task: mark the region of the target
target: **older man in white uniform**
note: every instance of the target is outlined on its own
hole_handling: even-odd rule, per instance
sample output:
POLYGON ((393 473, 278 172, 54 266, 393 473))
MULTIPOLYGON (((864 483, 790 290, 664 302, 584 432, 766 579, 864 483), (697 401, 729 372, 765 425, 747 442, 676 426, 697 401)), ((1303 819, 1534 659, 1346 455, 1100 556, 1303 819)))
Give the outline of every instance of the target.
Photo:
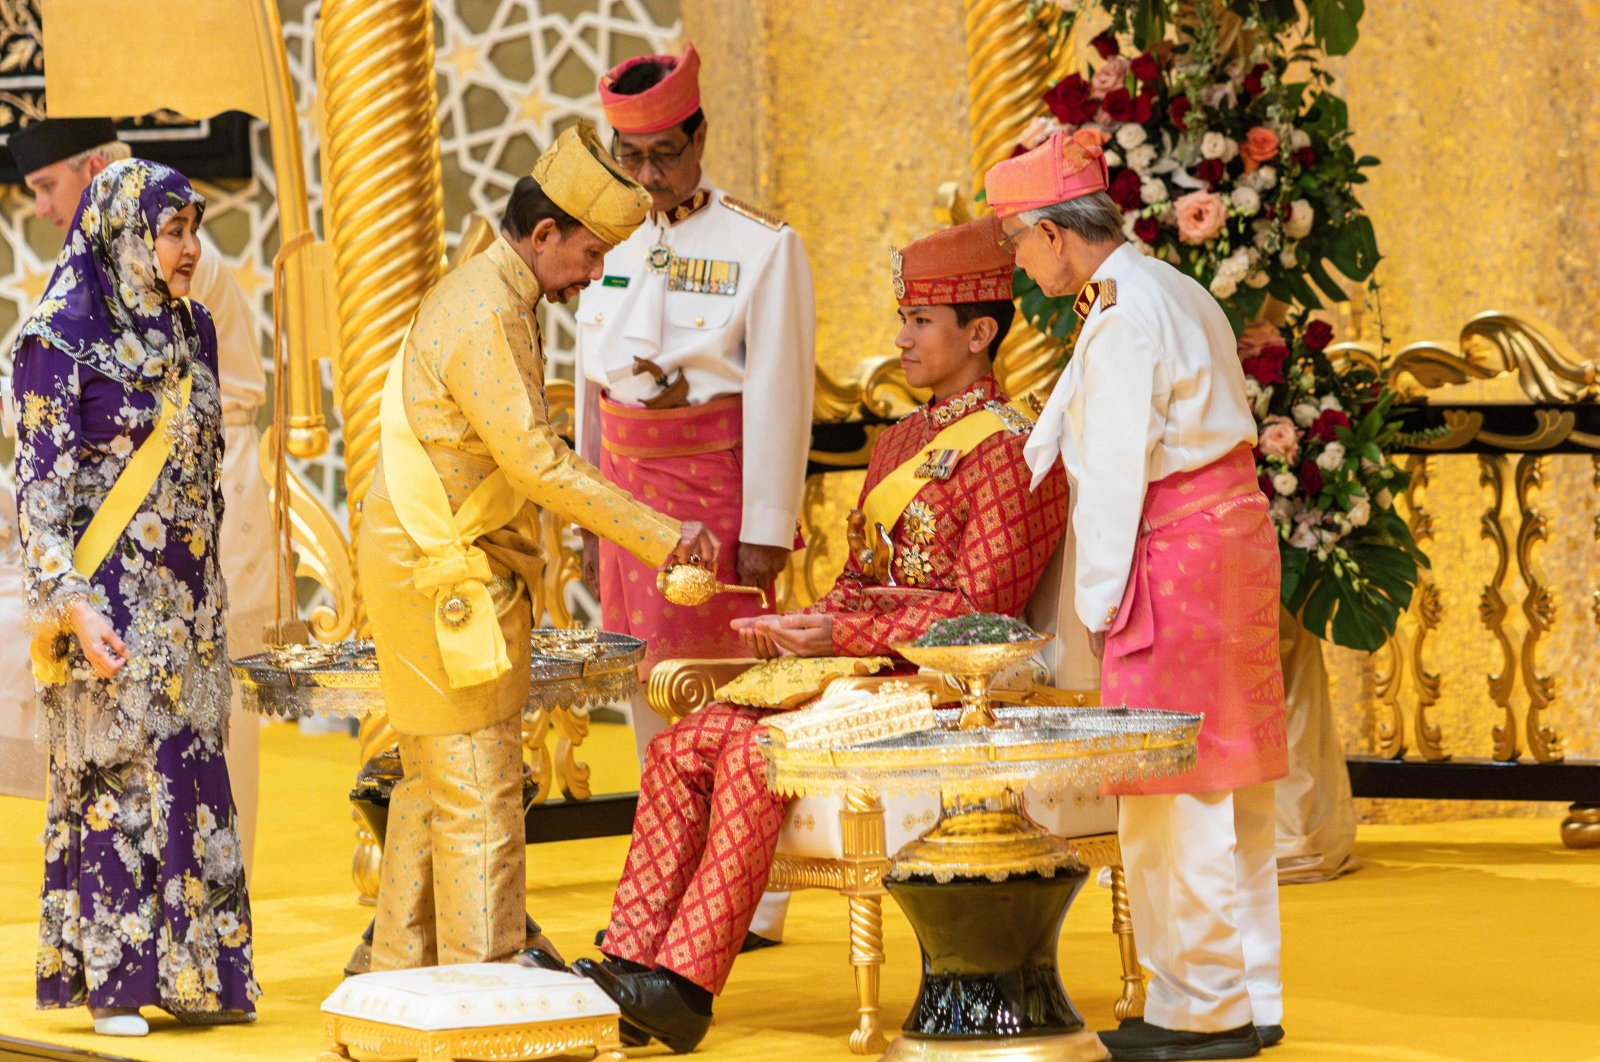
MULTIPOLYGON (((697 55, 691 43, 683 56, 657 55, 628 60, 605 75, 599 86, 619 163, 652 194, 652 212, 645 224, 607 256, 604 279, 583 292, 578 309, 579 452, 619 485, 670 516, 704 521, 722 541, 739 545, 724 551, 720 579, 770 588, 795 544, 809 446, 814 380, 814 305, 810 270, 802 241, 783 221, 712 186, 700 169, 708 129, 700 104, 697 55)), ((648 640, 641 680, 661 658, 736 658, 747 654, 730 624, 771 611, 752 595, 722 595, 697 608, 672 605, 659 596, 651 573, 623 551, 586 536, 586 579, 599 588, 604 626, 648 640)), ((781 939, 785 896, 773 895, 757 911, 748 946, 781 939)), ((666 724, 645 705, 642 686, 631 707, 640 764, 651 740, 666 724)))
POLYGON ((1272 782, 1286 773, 1283 689, 1278 657, 1278 555, 1251 453, 1256 436, 1232 329, 1206 289, 1165 262, 1141 255, 1122 239, 1122 212, 1106 194, 1106 164, 1098 147, 1061 135, 988 171, 985 188, 1019 264, 1049 296, 1072 295, 1083 323, 1071 360, 1057 383, 1025 450, 1037 482, 1063 459, 1072 485, 1076 609, 1102 659, 1102 690, 1107 702, 1204 713, 1196 768, 1177 776, 1118 785, 1120 838, 1140 959, 1151 973, 1145 1017, 1101 1035, 1115 1060, 1248 1058, 1283 1037, 1272 782))
MULTIPOLYGON (((228 593, 227 631, 230 654, 237 658, 262 649, 264 627, 272 618, 273 554, 260 546, 271 527, 270 506, 260 464, 256 415, 267 397, 254 311, 214 243, 201 233, 202 250, 188 297, 208 308, 216 325, 226 447, 222 483, 227 504, 220 539, 220 558, 228 593)), ((64 231, 70 224, 85 188, 104 167, 131 154, 127 145, 118 141, 114 124, 107 119, 51 119, 29 124, 11 135, 8 145, 34 198, 36 213, 64 231)), ((242 710, 236 690, 226 754, 247 871, 252 866, 258 798, 260 719, 242 710)))

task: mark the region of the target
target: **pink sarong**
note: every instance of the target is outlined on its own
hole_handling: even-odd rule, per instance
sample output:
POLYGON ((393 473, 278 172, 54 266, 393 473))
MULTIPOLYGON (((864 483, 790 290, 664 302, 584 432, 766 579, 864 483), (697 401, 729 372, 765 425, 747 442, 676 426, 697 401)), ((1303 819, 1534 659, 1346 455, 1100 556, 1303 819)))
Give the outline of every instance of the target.
MULTIPOLYGON (((707 525, 723 545, 716 572, 721 582, 738 583, 736 561, 742 518, 742 400, 736 395, 696 406, 657 410, 625 406, 603 397, 600 402, 602 446, 600 469, 606 477, 653 508, 679 520, 697 520, 707 525)), ((748 653, 729 626, 733 618, 770 612, 755 595, 722 594, 697 607, 678 606, 665 601, 656 585, 657 572, 620 548, 602 540, 600 547, 600 576, 603 628, 645 639, 648 644, 640 669, 641 680, 647 680, 650 669, 661 659, 742 657, 748 653)))
POLYGON ((1248 446, 1242 446, 1202 469, 1172 475, 1148 486, 1141 529, 1127 590, 1106 641, 1101 686, 1106 703, 1203 713, 1196 768, 1180 775, 1107 787, 1106 792, 1121 795, 1192 793, 1237 789, 1281 778, 1287 773, 1284 691, 1279 655, 1280 564, 1276 538, 1248 446))

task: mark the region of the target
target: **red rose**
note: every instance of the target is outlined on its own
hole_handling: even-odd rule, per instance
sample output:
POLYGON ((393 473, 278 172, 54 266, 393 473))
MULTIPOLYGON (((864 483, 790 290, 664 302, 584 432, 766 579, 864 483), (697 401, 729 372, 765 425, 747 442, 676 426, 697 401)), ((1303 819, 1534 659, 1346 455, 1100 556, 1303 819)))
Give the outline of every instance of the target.
POLYGON ((1133 120, 1142 125, 1150 122, 1153 114, 1155 94, 1156 90, 1153 86, 1146 86, 1133 101, 1133 120))
POLYGON ((1094 116, 1097 105, 1091 97, 1091 85, 1080 74, 1072 74, 1060 81, 1045 94, 1043 101, 1057 121, 1070 125, 1080 125, 1090 121, 1094 116))
POLYGON ((1133 60, 1130 65, 1130 70, 1139 81, 1148 83, 1157 81, 1160 77, 1161 70, 1159 61, 1148 51, 1133 60))
POLYGON ((1143 242, 1150 245, 1154 245, 1159 236, 1160 230, 1160 224, 1153 218, 1140 218, 1133 226, 1136 237, 1143 242))
POLYGON ((1349 428, 1351 423, 1347 414, 1340 410, 1328 409, 1322 411, 1317 418, 1307 430, 1307 438, 1326 441, 1336 439, 1336 428, 1340 427, 1349 428))
POLYGON ((1246 92, 1253 96, 1262 94, 1263 89, 1262 76, 1269 69, 1267 64, 1259 63, 1244 77, 1243 86, 1246 92))
POLYGON ((1302 339, 1307 348, 1314 351, 1322 351, 1332 339, 1333 331, 1329 324, 1320 320, 1312 322, 1306 329, 1302 339))
POLYGON ((1314 497, 1321 492, 1323 485, 1322 473, 1314 460, 1307 460, 1301 467, 1299 475, 1299 483, 1301 488, 1308 497, 1314 497))
POLYGON ((1101 102, 1101 106, 1107 118, 1114 122, 1129 122, 1134 121, 1134 103, 1131 95, 1126 88, 1118 88, 1106 93, 1101 102))
POLYGON ((1108 30, 1093 39, 1090 44, 1103 59, 1109 59, 1119 54, 1120 47, 1114 35, 1108 30))
POLYGON ((1242 370, 1264 387, 1284 382, 1283 365, 1289 354, 1288 348, 1280 344, 1276 344, 1264 348, 1257 354, 1241 361, 1242 370))
POLYGON ((1220 181, 1225 175, 1225 164, 1219 159, 1206 159, 1194 167, 1194 174, 1197 178, 1210 184, 1214 184, 1220 181))
POLYGON ((1298 149, 1293 153, 1293 157, 1298 164, 1303 168, 1309 168, 1314 165, 1317 159, 1317 155, 1313 148, 1308 146, 1298 149))
POLYGON ((1187 131, 1185 116, 1193 106, 1190 100, 1185 94, 1172 99, 1169 105, 1169 117, 1175 127, 1181 131, 1187 131))
MULTIPOLYGON (((1258 484, 1263 494, 1270 498, 1275 496, 1275 490, 1272 484, 1271 476, 1264 472, 1258 474, 1258 484)), ((1260 451, 1256 449, 1255 454, 1258 460, 1260 459, 1260 451)))
POLYGON ((1112 200, 1125 211, 1138 209, 1143 205, 1140 193, 1141 181, 1139 175, 1130 169, 1124 168, 1117 173, 1108 186, 1107 193, 1112 200))

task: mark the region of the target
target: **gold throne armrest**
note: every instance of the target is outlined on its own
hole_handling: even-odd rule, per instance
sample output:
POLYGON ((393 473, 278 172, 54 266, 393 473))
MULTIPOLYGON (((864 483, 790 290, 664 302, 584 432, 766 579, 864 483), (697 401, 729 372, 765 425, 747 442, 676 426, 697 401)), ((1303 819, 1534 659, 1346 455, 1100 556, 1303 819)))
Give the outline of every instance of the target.
POLYGON ((753 658, 713 659, 680 658, 660 661, 651 669, 646 686, 646 697, 649 707, 671 724, 712 702, 716 689, 730 681, 746 670, 760 662, 753 658))

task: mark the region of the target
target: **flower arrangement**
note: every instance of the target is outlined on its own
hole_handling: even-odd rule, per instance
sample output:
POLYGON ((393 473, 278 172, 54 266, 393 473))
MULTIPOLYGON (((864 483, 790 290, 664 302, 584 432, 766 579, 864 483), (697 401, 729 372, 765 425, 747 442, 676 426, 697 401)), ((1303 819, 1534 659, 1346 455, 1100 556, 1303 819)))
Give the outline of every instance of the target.
POLYGON ((1029 641, 1041 638, 1040 634, 1021 621, 1006 615, 995 613, 975 613, 940 620, 931 625, 927 631, 912 642, 913 646, 934 647, 989 645, 1029 641))
POLYGON ((1333 333, 1327 323, 1302 318, 1289 325, 1254 324, 1245 330, 1239 345, 1246 387, 1259 426, 1255 465, 1278 537, 1282 571, 1281 600, 1312 634, 1351 648, 1372 651, 1382 646, 1410 601, 1420 568, 1429 564, 1393 505, 1394 499, 1408 485, 1409 475, 1389 458, 1406 438, 1393 407, 1395 396, 1374 368, 1357 362, 1337 365, 1325 354, 1333 333))
MULTIPOLYGON (((1091 41, 1098 64, 1060 79, 1041 99, 1046 112, 1026 126, 1018 151, 1034 147, 1062 128, 1105 151, 1111 181, 1107 192, 1125 214, 1124 232, 1140 251, 1162 257, 1207 287, 1228 314, 1237 334, 1262 311, 1268 296, 1312 310, 1323 306, 1318 292, 1337 302, 1347 298, 1328 265, 1352 281, 1366 280, 1379 260, 1375 236, 1354 192, 1377 159, 1352 152, 1346 105, 1334 92, 1313 46, 1282 21, 1281 3, 1234 4, 1249 10, 1246 18, 1208 2, 1188 5, 1176 41, 1155 38, 1137 46, 1114 29, 1138 24, 1125 7, 1163 9, 1152 0, 1113 2, 1114 26, 1091 41)), ((1051 299, 1019 273, 1015 281, 1024 315, 1041 330, 1067 340, 1076 326, 1070 295, 1051 299)), ((1077 16, 1078 4, 1057 10, 1046 32, 1060 41, 1077 16)))

